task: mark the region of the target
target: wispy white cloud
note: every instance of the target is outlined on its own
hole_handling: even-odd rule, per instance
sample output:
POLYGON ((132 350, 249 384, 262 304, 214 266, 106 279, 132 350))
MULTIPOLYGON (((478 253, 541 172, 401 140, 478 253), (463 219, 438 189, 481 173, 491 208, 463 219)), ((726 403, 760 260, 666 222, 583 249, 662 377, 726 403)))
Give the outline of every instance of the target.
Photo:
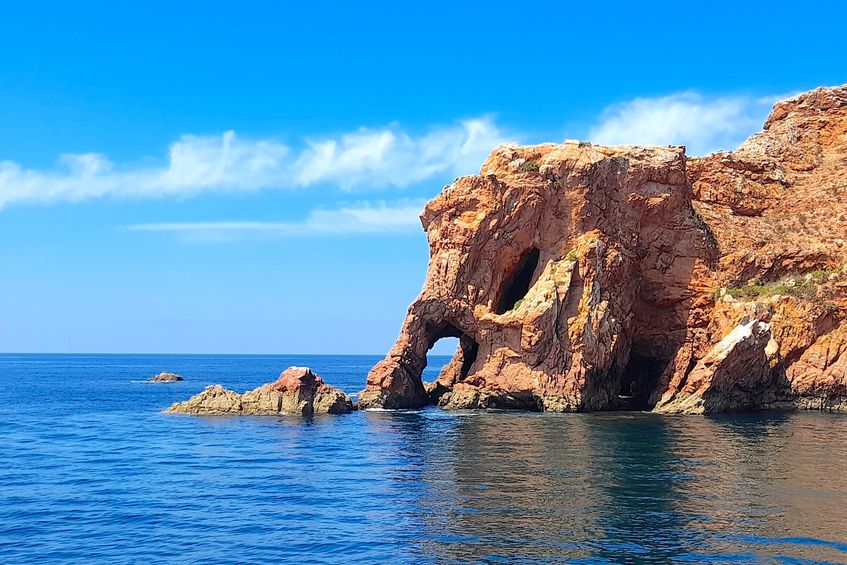
MULTIPOLYGON (((335 186, 345 190, 403 187, 429 179, 443 180, 477 171, 489 152, 501 142, 521 140, 503 133, 491 117, 484 116, 438 127, 420 134, 409 133, 396 124, 374 129, 364 128, 335 136, 310 138, 294 147, 275 139, 245 139, 230 131, 217 136, 186 135, 171 144, 160 165, 113 163, 104 154, 92 153, 63 155, 54 169, 32 169, 12 161, 0 161, 0 208, 10 204, 70 202, 102 197, 125 198, 188 197, 210 192, 246 192, 264 189, 295 189, 319 185, 335 186)), ((708 97, 692 91, 651 98, 640 98, 607 107, 587 134, 591 141, 602 144, 685 144, 690 155, 700 155, 719 149, 733 149, 760 127, 776 97, 725 96, 708 97)))
POLYGON ((477 171, 491 150, 506 139, 489 117, 461 122, 461 127, 440 128, 420 137, 413 137, 395 127, 381 130, 364 129, 333 139, 309 142, 309 148, 301 154, 294 167, 298 174, 297 181, 301 186, 321 182, 331 182, 346 188, 367 184, 405 186, 439 174, 458 175, 477 171))
POLYGON ((425 204, 424 199, 405 199, 392 202, 363 202, 331 209, 318 209, 311 211, 305 219, 291 222, 275 221, 228 221, 147 223, 128 226, 128 230, 143 232, 169 232, 191 241, 223 241, 255 237, 303 237, 325 235, 384 234, 416 233, 421 231, 419 216, 425 204))
POLYGON ((166 162, 160 166, 118 166, 103 155, 95 153, 62 155, 57 169, 28 169, 13 161, 0 161, 0 207, 14 203, 49 203, 63 201, 76 201, 107 196, 137 198, 168 196, 190 196, 205 192, 252 191, 268 188, 288 189, 330 182, 347 190, 364 185, 370 188, 389 186, 402 187, 440 174, 451 175, 470 174, 477 170, 490 150, 506 138, 490 117, 483 117, 440 127, 418 136, 407 133, 395 124, 381 129, 363 129, 336 137, 309 141, 299 152, 274 139, 251 140, 239 138, 232 130, 219 136, 184 136, 170 146, 166 162))
POLYGON ((59 160, 60 168, 55 170, 26 169, 12 161, 0 161, 0 207, 16 202, 48 203, 60 201, 77 201, 106 196, 125 197, 190 196, 207 190, 249 190, 274 185, 285 173, 285 159, 290 151, 284 144, 270 140, 249 141, 240 139, 231 131, 215 137, 184 136, 170 146, 167 165, 159 167, 118 168, 103 155, 95 153, 62 155, 59 160))
POLYGON ((598 122, 589 132, 589 140, 599 144, 625 144, 686 145, 689 155, 704 155, 713 151, 734 149, 750 135, 760 129, 774 102, 775 97, 726 96, 710 98, 696 92, 690 91, 652 98, 638 98, 606 108, 598 122))

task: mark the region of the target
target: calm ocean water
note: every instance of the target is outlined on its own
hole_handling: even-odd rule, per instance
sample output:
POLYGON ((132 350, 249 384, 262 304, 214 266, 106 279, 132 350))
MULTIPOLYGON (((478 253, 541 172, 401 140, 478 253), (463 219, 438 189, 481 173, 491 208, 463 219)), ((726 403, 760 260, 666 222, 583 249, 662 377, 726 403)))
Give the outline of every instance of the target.
MULTIPOLYGON (((165 415, 159 411, 215 382, 242 391, 271 380, 288 365, 307 365, 347 392, 359 391, 376 356, 86 356, 0 355, 0 563, 145 563, 340 563, 565 562, 582 563, 847 562, 847 417, 815 413, 738 415, 715 417, 668 417, 627 413, 552 415, 513 413, 449 413, 433 409, 411 412, 365 412, 306 420, 298 418, 218 418, 165 415), (184 383, 154 384, 139 382, 164 369, 184 374, 184 383)), ((438 358, 427 372, 432 379, 446 358, 438 358)))

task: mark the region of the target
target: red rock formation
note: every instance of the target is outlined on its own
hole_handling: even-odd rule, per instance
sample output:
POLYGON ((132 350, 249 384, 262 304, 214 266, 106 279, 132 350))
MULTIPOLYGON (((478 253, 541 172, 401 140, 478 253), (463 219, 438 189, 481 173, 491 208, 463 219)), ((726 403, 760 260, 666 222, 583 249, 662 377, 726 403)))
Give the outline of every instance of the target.
POLYGON ((204 391, 184 402, 172 405, 166 412, 202 415, 268 415, 293 414, 306 416, 324 413, 336 414, 349 413, 354 409, 349 398, 339 390, 326 384, 321 378, 306 367, 290 367, 281 374, 277 380, 240 395, 219 385, 208 386, 204 391))
POLYGON ((280 375, 276 381, 247 392, 242 395, 242 411, 251 414, 272 414, 283 413, 308 415, 314 413, 346 413, 351 411, 352 407, 351 401, 339 390, 324 383, 322 379, 306 367, 290 367, 280 375))
POLYGON ((734 152, 687 160, 683 148, 623 146, 601 147, 585 143, 546 144, 532 147, 500 146, 492 152, 478 176, 461 178, 428 203, 421 217, 430 245, 430 262, 423 291, 410 307, 396 345, 370 373, 359 403, 364 407, 412 408, 434 401, 447 408, 500 407, 560 411, 655 407, 664 411, 711 411, 797 404, 836 407, 847 406, 847 324, 845 318, 847 287, 839 268, 847 262, 847 87, 817 90, 777 104, 762 131, 734 152), (446 335, 461 338, 456 354, 427 393, 420 379, 429 347, 446 335))
POLYGON ((770 357, 771 329, 767 323, 745 318, 688 370, 678 374, 685 378, 668 389, 657 405, 659 411, 669 413, 700 413, 751 408, 770 401, 763 396, 772 391, 770 357))

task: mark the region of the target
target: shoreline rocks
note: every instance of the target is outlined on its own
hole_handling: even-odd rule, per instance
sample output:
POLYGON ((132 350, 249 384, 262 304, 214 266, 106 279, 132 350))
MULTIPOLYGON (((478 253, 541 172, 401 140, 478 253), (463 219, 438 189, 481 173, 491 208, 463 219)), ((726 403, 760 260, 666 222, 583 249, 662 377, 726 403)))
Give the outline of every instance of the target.
POLYGON ((306 367, 291 367, 282 372, 277 380, 241 394, 229 390, 218 384, 207 386, 205 390, 185 401, 174 404, 164 412, 200 415, 278 415, 289 414, 305 416, 316 414, 344 414, 355 410, 354 404, 342 391, 325 383, 319 376, 306 367))
POLYGON ((513 408, 548 411, 645 410, 678 413, 804 407, 827 410, 847 410, 847 88, 820 88, 777 103, 763 128, 734 151, 688 158, 683 147, 597 146, 584 142, 530 146, 504 145, 493 150, 478 175, 459 178, 425 206, 420 218, 430 246, 430 259, 423 290, 409 308, 394 347, 371 370, 359 398, 362 408, 416 408, 433 403, 448 408, 513 408), (420 381, 428 351, 445 336, 460 339, 455 354, 432 385, 420 381))
POLYGON ((770 364, 776 351, 769 324, 760 321, 744 319, 706 354, 687 374, 684 386, 670 388, 654 407, 654 411, 671 414, 738 411, 769 403, 773 395, 770 373, 770 364))
POLYGON ((149 382, 177 382, 184 381, 184 378, 180 375, 174 373, 166 372, 162 372, 147 380, 149 382))

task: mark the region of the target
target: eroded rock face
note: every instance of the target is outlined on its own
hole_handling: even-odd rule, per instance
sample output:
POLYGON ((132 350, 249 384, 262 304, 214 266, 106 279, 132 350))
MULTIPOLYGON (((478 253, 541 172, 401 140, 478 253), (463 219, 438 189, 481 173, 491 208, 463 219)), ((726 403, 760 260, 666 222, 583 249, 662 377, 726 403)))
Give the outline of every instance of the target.
POLYGON ((306 367, 289 367, 276 381, 261 386, 242 395, 218 385, 209 386, 202 392, 186 401, 172 405, 166 412, 202 415, 269 415, 292 414, 307 416, 314 414, 340 414, 352 412, 353 408, 351 400, 338 389, 328 385, 317 375, 306 367))
POLYGON ((493 151, 477 176, 459 178, 428 204, 420 216, 430 244, 430 263, 422 292, 410 308, 394 348, 371 371, 359 401, 362 407, 411 408, 434 402, 446 408, 515 408, 562 411, 632 408, 682 412, 703 412, 776 406, 782 404, 841 406, 845 405, 847 328, 844 322, 847 288, 837 270, 847 258, 847 87, 817 90, 777 104, 763 130, 734 151, 689 160, 681 147, 602 147, 576 142, 528 147, 502 146, 493 151), (439 338, 459 337, 459 349, 428 391, 420 380, 427 352, 439 338), (734 289, 757 283, 762 292, 740 298, 734 289), (815 270, 812 284, 799 279, 815 270))
POLYGON ((177 382, 185 380, 183 377, 177 374, 168 372, 162 372, 153 377, 147 380, 150 382, 177 382))
POLYGON ((745 409, 758 406, 767 401, 767 395, 773 394, 770 361, 776 352, 769 325, 761 321, 744 319, 695 363, 692 369, 683 374, 684 382, 673 383, 655 407, 656 411, 668 413, 698 413, 745 409))

